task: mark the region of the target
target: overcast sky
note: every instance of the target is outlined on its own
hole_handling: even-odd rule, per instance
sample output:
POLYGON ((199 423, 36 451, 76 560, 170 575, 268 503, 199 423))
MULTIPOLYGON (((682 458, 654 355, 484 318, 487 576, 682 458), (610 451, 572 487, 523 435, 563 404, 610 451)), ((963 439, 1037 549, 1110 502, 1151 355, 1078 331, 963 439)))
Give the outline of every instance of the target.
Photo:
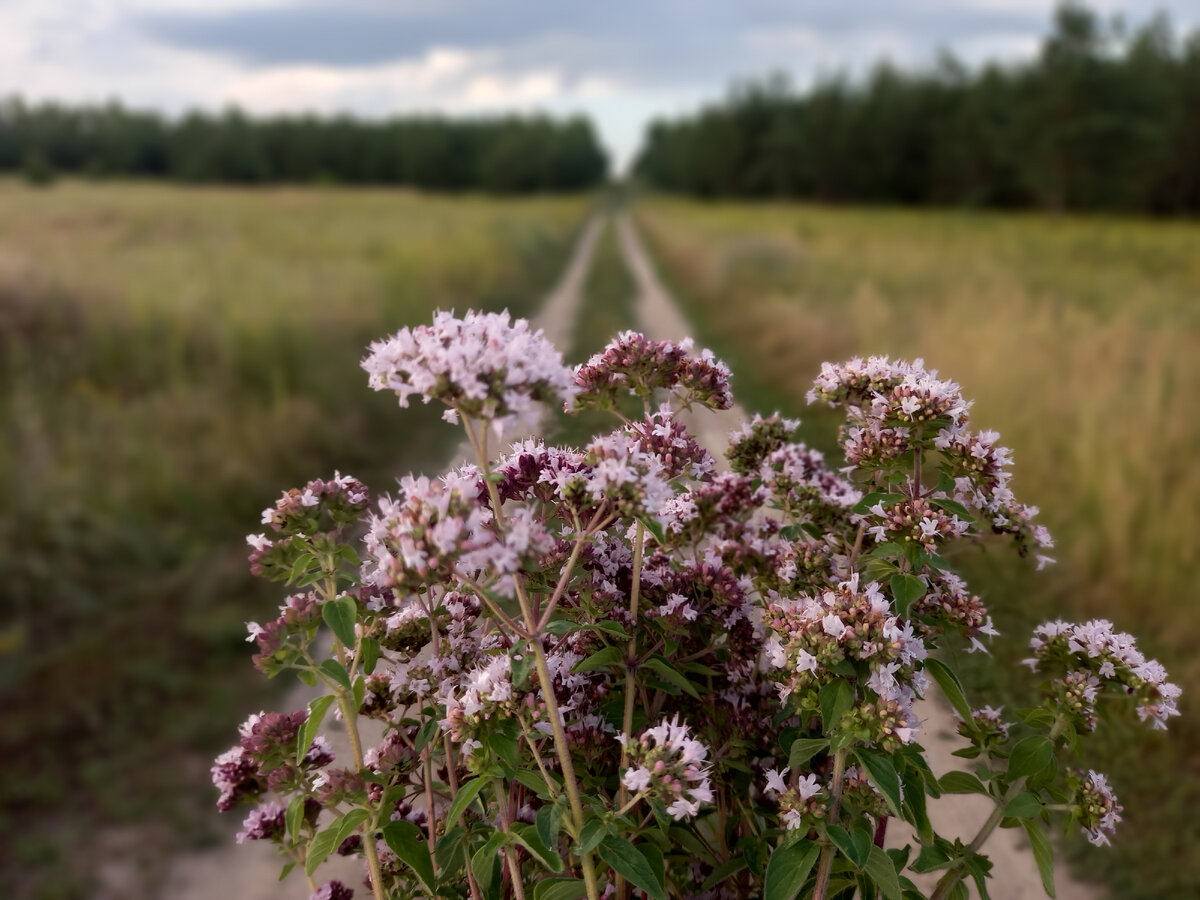
MULTIPOLYGON (((232 103, 252 111, 347 111, 366 116, 434 110, 452 114, 506 110, 589 113, 620 167, 628 160, 649 117, 686 112, 722 94, 733 79, 782 71, 801 87, 822 71, 861 72, 883 56, 899 63, 925 63, 943 46, 969 62, 1028 58, 1048 29, 1056 0, 506 0, 12 0, 0 0, 0 95, 17 93, 29 99, 100 100, 119 97, 129 105, 178 112, 193 106, 214 109, 232 103)), ((1200 0, 1091 0, 1090 7, 1106 15, 1120 12, 1137 25, 1155 8, 1168 12, 1179 31, 1200 27, 1200 0)))

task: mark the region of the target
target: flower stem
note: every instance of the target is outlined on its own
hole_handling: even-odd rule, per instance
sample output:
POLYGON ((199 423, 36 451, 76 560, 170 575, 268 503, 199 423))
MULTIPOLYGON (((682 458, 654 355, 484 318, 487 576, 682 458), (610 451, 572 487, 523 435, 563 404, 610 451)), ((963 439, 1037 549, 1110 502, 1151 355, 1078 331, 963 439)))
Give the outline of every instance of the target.
MULTIPOLYGON (((840 805, 848 748, 842 748, 835 752, 831 788, 832 803, 828 824, 837 824, 840 810, 840 805)), ((817 878, 812 900, 824 900, 832 868, 835 851, 832 842, 827 842, 821 852, 818 868, 817 878)))

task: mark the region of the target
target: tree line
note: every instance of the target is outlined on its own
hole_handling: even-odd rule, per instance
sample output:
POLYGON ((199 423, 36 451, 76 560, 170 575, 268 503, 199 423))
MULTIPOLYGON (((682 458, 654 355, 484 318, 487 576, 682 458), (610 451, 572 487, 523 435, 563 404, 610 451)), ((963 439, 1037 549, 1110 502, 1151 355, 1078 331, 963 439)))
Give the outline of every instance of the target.
POLYGON ((59 172, 89 175, 171 178, 187 182, 220 182, 250 184, 323 181, 348 184, 399 184, 434 190, 482 190, 501 193, 580 190, 594 186, 607 178, 607 159, 589 119, 577 117, 558 120, 543 116, 512 116, 466 119, 425 116, 400 117, 379 121, 349 117, 285 116, 253 118, 234 108, 216 114, 193 112, 175 120, 153 112, 129 110, 119 104, 72 106, 50 102, 30 105, 13 96, 0 102, 0 171, 24 171, 32 181, 48 181, 59 172))
POLYGON ((1012 65, 989 64, 973 72, 946 53, 932 69, 906 71, 880 63, 866 79, 824 78, 804 94, 794 92, 781 76, 735 87, 725 100, 686 117, 652 122, 634 172, 661 189, 706 197, 808 198, 827 202, 869 202, 1179 213, 1200 213, 1200 29, 1183 39, 1162 14, 1132 32, 1116 20, 1106 23, 1085 7, 1069 4, 1058 7, 1052 30, 1033 61, 1012 65))

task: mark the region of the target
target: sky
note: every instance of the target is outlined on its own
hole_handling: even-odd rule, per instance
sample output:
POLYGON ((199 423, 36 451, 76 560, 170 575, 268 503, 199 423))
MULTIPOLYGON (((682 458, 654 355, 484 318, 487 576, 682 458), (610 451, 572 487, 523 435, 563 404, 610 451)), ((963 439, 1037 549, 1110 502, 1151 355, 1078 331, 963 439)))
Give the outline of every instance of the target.
MULTIPOLYGON (((120 99, 125 105, 177 114, 191 108, 218 109, 233 103, 251 112, 347 112, 366 117, 434 111, 452 115, 516 111, 590 115, 619 172, 636 151, 645 123, 657 116, 680 115, 720 97, 734 80, 782 72, 800 89, 824 73, 862 73, 883 57, 903 66, 929 63, 945 47, 969 64, 1030 58, 1049 29, 1056 0, 502 0, 0 0, 0 94, 75 102, 120 99)), ((1200 0, 1093 0, 1088 5, 1104 16, 1118 14, 1139 25, 1153 8, 1167 12, 1179 33, 1200 27, 1200 0)))

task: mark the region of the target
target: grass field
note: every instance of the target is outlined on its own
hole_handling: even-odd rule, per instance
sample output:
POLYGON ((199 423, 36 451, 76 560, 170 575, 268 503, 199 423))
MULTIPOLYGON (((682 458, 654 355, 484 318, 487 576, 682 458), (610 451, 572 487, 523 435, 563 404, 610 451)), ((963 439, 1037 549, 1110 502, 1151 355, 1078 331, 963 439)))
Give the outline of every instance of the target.
POLYGON ((340 468, 386 492, 399 472, 436 460, 458 436, 432 409, 398 412, 394 397, 370 392, 358 364, 368 340, 427 319, 435 307, 503 309, 527 315, 558 274, 588 207, 583 198, 508 200, 431 198, 398 191, 288 190, 193 190, 144 184, 64 184, 44 192, 0 181, 0 462, 6 475, 0 531, 0 694, 6 710, 0 745, 6 764, 0 790, 0 858, 8 885, 44 897, 82 896, 96 826, 157 815, 171 833, 196 838, 191 811, 212 801, 205 787, 209 754, 230 744, 236 722, 263 704, 265 687, 251 667, 243 622, 264 617, 282 599, 277 589, 250 583, 241 535, 258 529, 259 511, 286 488, 340 468))
MULTIPOLYGON (((804 412, 803 396, 822 361, 876 353, 923 358, 977 401, 971 416, 977 427, 994 427, 1014 450, 1017 496, 1042 507, 1042 518, 1056 536, 1059 565, 1035 577, 1009 555, 991 551, 965 563, 987 593, 1005 637, 993 649, 997 665, 970 663, 979 696, 1007 697, 1024 682, 1019 665, 1031 625, 1048 618, 1104 616, 1134 634, 1184 688, 1183 715, 1166 735, 1121 725, 1105 730, 1090 765, 1110 773, 1127 812, 1112 852, 1097 851, 1073 839, 1069 850, 1119 898, 1191 897, 1200 885, 1200 820, 1200 730, 1195 699, 1200 693, 1200 592, 1197 588, 1200 520, 1200 223, 890 210, 838 210, 795 205, 703 204, 652 199, 641 202, 638 215, 672 284, 698 325, 698 337, 725 355, 735 371, 735 394, 751 409, 804 412)), ((832 449, 834 427, 818 410, 807 410, 812 443, 832 449)))

